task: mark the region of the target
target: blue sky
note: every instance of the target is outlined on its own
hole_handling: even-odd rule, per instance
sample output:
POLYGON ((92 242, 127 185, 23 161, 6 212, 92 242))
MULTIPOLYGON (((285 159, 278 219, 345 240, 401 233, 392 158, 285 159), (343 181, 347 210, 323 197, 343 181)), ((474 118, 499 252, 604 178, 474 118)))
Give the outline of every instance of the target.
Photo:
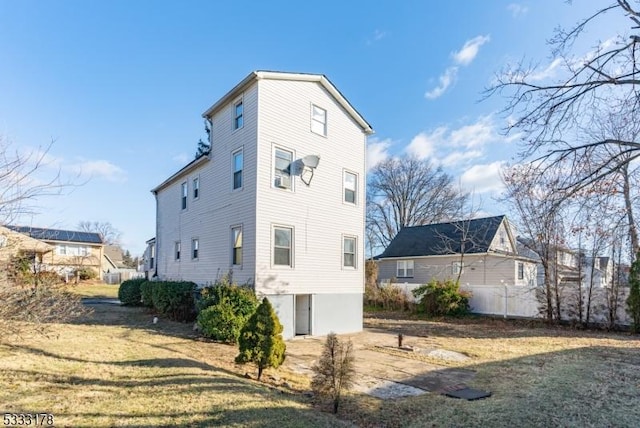
MULTIPOLYGON (((489 214, 502 214, 491 197, 501 190, 497 170, 514 156, 518 139, 499 134, 505 119, 499 113, 505 101, 499 97, 480 102, 482 92, 503 65, 525 58, 540 63, 540 73, 548 78, 555 71, 546 42, 557 25, 570 26, 605 3, 592 0, 574 1, 572 6, 558 0, 504 1, 326 1, 322 2, 140 1, 0 1, 0 134, 22 153, 40 149, 54 141, 41 175, 58 172, 82 186, 67 189, 62 195, 38 200, 39 214, 19 219, 22 225, 73 229, 82 220, 108 222, 123 232, 122 244, 135 255, 142 254, 146 240, 154 236, 155 204, 150 190, 194 157, 198 139, 205 137, 201 113, 254 69, 325 73, 376 130, 369 142, 370 165, 388 156, 396 156, 408 152, 431 160, 453 174, 464 188, 483 198, 482 210, 489 214)), ((605 26, 591 40, 603 40, 611 36, 605 26)))

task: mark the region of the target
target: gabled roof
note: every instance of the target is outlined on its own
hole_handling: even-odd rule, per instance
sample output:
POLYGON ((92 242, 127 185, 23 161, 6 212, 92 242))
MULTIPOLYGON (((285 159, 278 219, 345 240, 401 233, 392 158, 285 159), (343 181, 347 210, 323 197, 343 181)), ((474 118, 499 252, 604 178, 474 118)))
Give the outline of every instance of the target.
POLYGON ((375 258, 412 257, 457 254, 462 253, 462 243, 464 239, 464 254, 487 253, 491 244, 505 217, 505 215, 492 217, 453 222, 432 224, 421 226, 405 227, 401 229, 383 253, 375 258))
POLYGON ((33 251, 37 253, 46 253, 54 250, 54 247, 46 243, 5 227, 0 226, 0 248, 5 247, 15 248, 16 250, 33 251))
POLYGON ((7 225, 6 227, 10 229, 36 239, 43 241, 51 241, 74 242, 80 243, 103 244, 100 234, 91 232, 76 231, 53 229, 29 227, 30 226, 15 226, 7 225))
POLYGON ((165 180, 158 186, 150 191, 155 194, 160 190, 168 185, 173 182, 189 173, 201 165, 210 160, 209 156, 205 155, 194 159, 175 173, 165 180))
POLYGON ((204 118, 210 117, 211 115, 224 106, 241 92, 249 85, 254 82, 262 79, 281 80, 297 81, 316 82, 323 86, 345 110, 362 129, 368 135, 373 134, 373 130, 371 126, 358 112, 325 75, 321 74, 299 73, 258 70, 252 72, 244 79, 202 114, 204 118))

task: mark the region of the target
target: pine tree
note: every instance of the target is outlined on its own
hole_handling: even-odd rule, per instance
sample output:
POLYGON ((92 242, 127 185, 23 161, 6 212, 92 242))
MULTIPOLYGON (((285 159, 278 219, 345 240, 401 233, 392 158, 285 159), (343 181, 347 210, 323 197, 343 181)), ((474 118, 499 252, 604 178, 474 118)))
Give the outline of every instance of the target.
POLYGON ((284 362, 286 346, 282 338, 282 334, 283 328, 272 306, 266 297, 250 317, 241 331, 239 339, 239 354, 235 359, 237 363, 245 363, 250 362, 255 363, 258 369, 258 381, 261 377, 263 369, 270 367, 277 368, 284 362))
POLYGON ((629 282, 630 288, 629 295, 627 299, 627 306, 632 322, 631 328, 634 333, 640 333, 640 251, 636 256, 636 260, 632 263, 629 276, 629 282))
POLYGON ((342 390, 347 390, 352 387, 355 379, 355 359, 353 353, 353 347, 350 340, 345 344, 340 342, 336 334, 332 332, 328 335, 324 345, 323 352, 317 364, 312 367, 314 374, 311 385, 313 391, 321 397, 327 397, 331 398, 333 405, 333 412, 337 414, 341 398, 342 390))
POLYGON ((201 157, 209 154, 211 149, 210 144, 205 143, 202 139, 199 139, 198 143, 197 150, 195 157, 197 159, 201 157))

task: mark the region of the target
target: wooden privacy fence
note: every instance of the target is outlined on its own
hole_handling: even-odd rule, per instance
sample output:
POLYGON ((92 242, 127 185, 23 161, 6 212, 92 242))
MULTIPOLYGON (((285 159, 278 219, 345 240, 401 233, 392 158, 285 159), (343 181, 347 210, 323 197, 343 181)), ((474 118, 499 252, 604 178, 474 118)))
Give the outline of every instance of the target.
POLYGON ((108 284, 119 284, 126 280, 144 277, 144 272, 128 271, 119 271, 115 272, 109 272, 103 274, 103 281, 108 284))
MULTIPOLYGON (((536 295, 538 287, 509 285, 477 285, 463 284, 459 288, 472 294, 469 303, 473 313, 488 315, 501 316, 508 318, 520 317, 525 318, 540 318, 540 303, 536 295)), ((590 322, 599 323, 606 323, 608 318, 608 289, 599 287, 592 290, 591 299, 590 322)), ((560 290, 562 319, 566 320, 577 319, 578 315, 579 300, 578 289, 574 287, 565 287, 560 290)), ((631 320, 626 312, 626 300, 629 292, 629 288, 620 288, 616 315, 618 324, 629 325, 631 320)), ((411 291, 422 284, 408 283, 394 283, 390 284, 401 288, 411 301, 416 301, 411 291)), ((587 297, 587 290, 583 287, 582 294, 583 317, 586 313, 587 297)))

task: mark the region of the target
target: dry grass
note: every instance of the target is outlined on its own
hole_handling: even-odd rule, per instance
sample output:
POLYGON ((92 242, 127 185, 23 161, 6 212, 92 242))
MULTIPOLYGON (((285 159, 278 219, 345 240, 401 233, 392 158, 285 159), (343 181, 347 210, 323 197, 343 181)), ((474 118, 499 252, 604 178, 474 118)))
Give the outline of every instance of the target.
MULTIPOLYGON (((0 345, 0 410, 12 412, 53 412, 58 426, 239 426, 310 426, 421 427, 481 426, 502 427, 561 427, 640 426, 640 341, 637 336, 602 332, 589 332, 483 319, 448 322, 396 319, 368 317, 365 322, 369 330, 405 334, 405 342, 466 353, 471 360, 449 364, 477 372, 469 386, 492 391, 492 398, 472 402, 452 399, 436 394, 387 401, 356 394, 347 395, 337 418, 316 408, 302 393, 308 386, 308 378, 282 370, 265 372, 267 383, 260 383, 242 378, 244 372, 255 373, 254 367, 234 365, 235 347, 207 342, 193 336, 189 325, 163 321, 155 325, 151 323, 152 315, 143 309, 97 304, 95 313, 83 323, 52 326, 58 337, 26 337, 7 345, 0 345)), ((398 355, 399 366, 404 357, 398 355)))
POLYGON ((83 297, 91 297, 95 298, 99 297, 110 298, 117 298, 118 296, 119 285, 112 285, 104 283, 100 281, 84 281, 77 284, 69 284, 69 290, 83 297))

